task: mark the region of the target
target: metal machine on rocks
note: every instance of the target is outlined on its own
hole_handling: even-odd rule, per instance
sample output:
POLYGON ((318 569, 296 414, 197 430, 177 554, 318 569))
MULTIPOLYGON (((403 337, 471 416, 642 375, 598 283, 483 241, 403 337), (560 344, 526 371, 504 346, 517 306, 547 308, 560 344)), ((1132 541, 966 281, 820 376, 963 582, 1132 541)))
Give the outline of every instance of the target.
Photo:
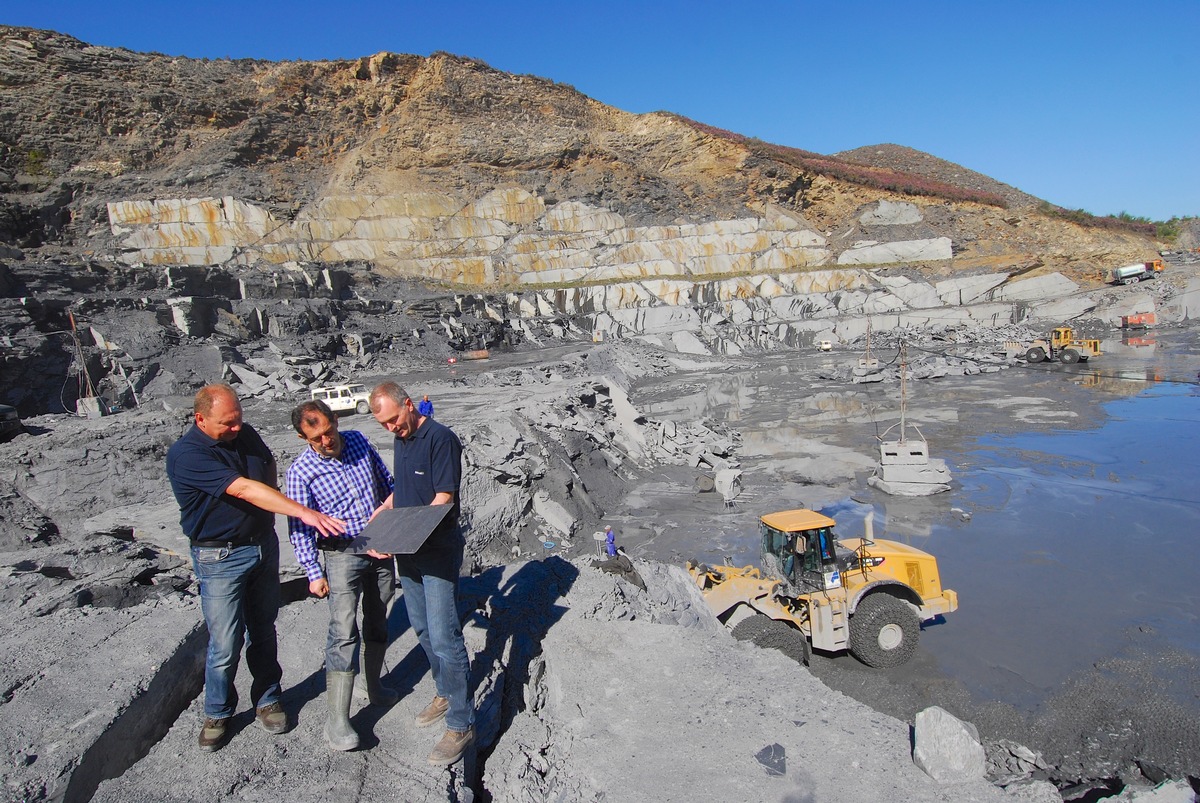
POLYGON ((1048 360, 1055 360, 1067 364, 1086 362, 1089 358, 1101 355, 1099 339, 1086 339, 1076 338, 1071 327, 1059 327, 1052 330, 1050 340, 1040 339, 1031 342, 1025 352, 1026 360, 1030 363, 1038 363, 1048 360))
POLYGON ((687 568, 714 614, 733 630, 761 615, 798 630, 804 637, 806 659, 810 647, 831 652, 848 651, 871 667, 896 667, 908 661, 916 651, 921 623, 958 609, 958 599, 955 591, 943 588, 935 556, 898 542, 872 539, 869 518, 864 538, 840 540, 834 533, 835 520, 807 508, 771 513, 760 518, 761 567, 710 566, 689 562, 687 568))

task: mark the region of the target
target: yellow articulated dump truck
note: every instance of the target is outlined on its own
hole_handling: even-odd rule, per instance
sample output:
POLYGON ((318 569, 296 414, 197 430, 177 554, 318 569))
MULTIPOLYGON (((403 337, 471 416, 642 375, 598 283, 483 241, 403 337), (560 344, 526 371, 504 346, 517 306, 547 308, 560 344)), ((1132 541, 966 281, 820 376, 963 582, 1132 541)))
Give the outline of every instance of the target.
POLYGON ((957 593, 942 587, 936 559, 930 554, 898 542, 872 539, 869 530, 864 538, 840 540, 834 533, 835 520, 811 510, 797 509, 767 514, 760 519, 761 567, 708 566, 689 562, 687 568, 715 615, 730 628, 760 614, 793 627, 805 636, 806 658, 809 647, 830 652, 848 651, 868 666, 884 668, 902 665, 914 655, 922 622, 958 609, 957 593))

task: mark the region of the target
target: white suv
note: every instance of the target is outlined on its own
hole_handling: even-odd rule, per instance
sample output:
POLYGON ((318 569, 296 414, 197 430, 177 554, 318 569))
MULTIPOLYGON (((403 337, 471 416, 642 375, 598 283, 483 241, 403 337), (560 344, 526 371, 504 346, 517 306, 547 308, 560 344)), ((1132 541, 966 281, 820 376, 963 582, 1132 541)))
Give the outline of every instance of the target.
POLYGON ((324 401, 334 413, 354 411, 359 414, 365 414, 369 412, 369 393, 366 386, 359 384, 323 387, 312 389, 310 395, 311 399, 324 401))

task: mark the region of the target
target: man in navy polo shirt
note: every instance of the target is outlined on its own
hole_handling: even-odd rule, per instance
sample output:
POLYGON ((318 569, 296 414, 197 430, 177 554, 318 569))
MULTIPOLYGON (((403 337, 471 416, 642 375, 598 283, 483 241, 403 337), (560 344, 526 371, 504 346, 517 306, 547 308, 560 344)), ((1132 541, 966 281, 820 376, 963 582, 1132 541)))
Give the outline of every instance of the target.
POLYGON ((427 727, 445 718, 446 731, 429 756, 429 763, 439 766, 454 764, 474 742, 474 707, 469 685, 469 661, 458 616, 456 599, 465 543, 458 521, 461 479, 461 442, 451 429, 420 413, 406 391, 394 381, 376 386, 368 399, 375 419, 394 435, 394 492, 380 506, 384 508, 447 504, 454 507, 414 555, 396 555, 409 620, 429 661, 437 692, 432 702, 415 717, 417 727, 427 727))
POLYGON ((200 584, 202 607, 209 635, 205 674, 205 721, 198 739, 200 749, 213 752, 223 745, 229 718, 236 712, 237 696, 234 682, 243 643, 252 680, 251 692, 259 724, 270 733, 284 733, 289 723, 280 701, 282 672, 278 662, 275 623, 280 599, 278 542, 274 529, 274 513, 295 516, 326 535, 344 532, 344 522, 303 506, 278 492, 276 464, 272 454, 254 428, 243 423, 241 404, 231 386, 218 384, 203 387, 194 399, 194 425, 169 448, 165 467, 181 511, 181 527, 190 540, 193 567, 200 584))

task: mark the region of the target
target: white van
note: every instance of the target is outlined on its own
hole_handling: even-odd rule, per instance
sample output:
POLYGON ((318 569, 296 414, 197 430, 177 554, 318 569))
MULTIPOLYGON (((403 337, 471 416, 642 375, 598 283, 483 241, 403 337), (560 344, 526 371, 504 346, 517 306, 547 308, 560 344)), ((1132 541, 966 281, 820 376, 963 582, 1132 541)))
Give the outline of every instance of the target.
POLYGON ((354 384, 323 387, 312 389, 310 393, 311 399, 324 401, 334 413, 354 411, 359 414, 365 414, 369 412, 369 392, 365 386, 360 384, 354 384))

